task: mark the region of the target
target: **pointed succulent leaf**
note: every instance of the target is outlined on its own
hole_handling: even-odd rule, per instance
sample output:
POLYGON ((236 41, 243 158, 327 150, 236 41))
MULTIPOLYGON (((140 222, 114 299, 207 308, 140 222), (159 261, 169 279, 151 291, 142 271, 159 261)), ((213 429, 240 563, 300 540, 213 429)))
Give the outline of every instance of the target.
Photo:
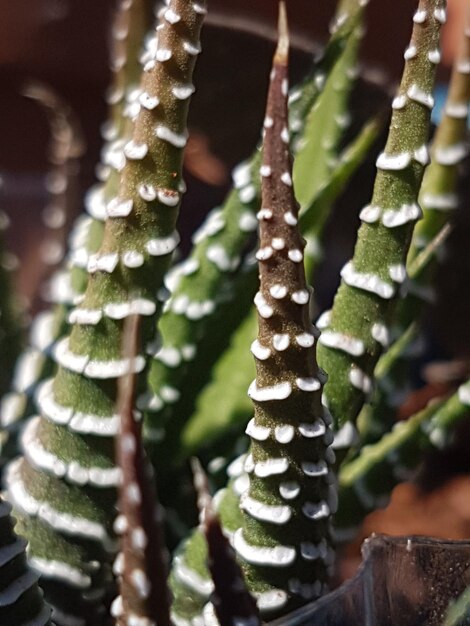
POLYGON ((264 137, 262 174, 262 205, 271 211, 270 216, 260 216, 260 246, 257 256, 259 262, 260 288, 255 300, 258 312, 258 336, 252 348, 256 361, 256 376, 248 392, 254 404, 255 415, 246 429, 252 440, 246 468, 249 474, 249 487, 242 496, 243 524, 235 533, 233 543, 241 562, 250 590, 257 595, 260 612, 271 616, 283 614, 322 594, 328 575, 328 567, 332 554, 328 548, 330 515, 335 508, 335 488, 332 484, 330 466, 334 458, 329 446, 331 433, 327 428, 329 417, 321 402, 321 394, 325 376, 316 364, 315 341, 318 334, 310 321, 309 308, 310 292, 307 287, 303 262, 304 243, 297 224, 298 208, 292 185, 292 166, 289 148, 283 139, 287 121, 288 40, 285 16, 281 4, 279 44, 274 57, 266 115, 273 120, 264 137), (324 435, 312 437, 318 426, 324 435))
MULTIPOLYGON (((119 487, 119 516, 115 523, 115 528, 121 535, 120 545, 121 549, 116 562, 118 566, 120 594, 113 603, 112 612, 116 619, 116 623, 123 626, 133 622, 166 626, 170 626, 169 601, 169 592, 167 586, 166 552, 153 477, 153 471, 144 451, 141 430, 141 421, 137 420, 134 407, 135 383, 135 374, 128 374, 119 381, 118 412, 120 419, 120 431, 116 440, 118 465, 121 470, 121 479, 119 487)), ((125 328, 125 343, 123 355, 128 358, 135 357, 138 349, 138 316, 130 319, 125 328)))
POLYGON ((355 81, 359 42, 363 31, 363 24, 359 21, 345 44, 344 49, 326 77, 321 94, 310 111, 306 120, 305 129, 296 157, 293 178, 298 200, 302 208, 308 207, 329 178, 334 168, 340 142, 349 123, 348 103, 350 93, 355 81))
MULTIPOLYGON (((417 324, 425 309, 435 298, 433 282, 438 262, 438 252, 448 233, 449 222, 458 204, 457 190, 460 166, 468 152, 467 123, 470 100, 470 73, 467 68, 470 55, 470 11, 467 10, 467 17, 459 52, 455 59, 447 98, 439 125, 434 136, 431 148, 431 162, 425 172, 419 196, 419 203, 423 211, 423 217, 415 227, 407 262, 408 275, 403 296, 398 304, 395 316, 393 334, 398 336, 413 322, 417 324)), ((401 389, 409 378, 410 356, 417 357, 416 351, 409 350, 396 360, 388 375, 388 386, 379 384, 371 407, 366 410, 361 429, 361 438, 365 444, 375 441, 390 428, 394 421, 397 403, 404 394, 397 395, 394 390, 401 389)), ((435 59, 439 56, 436 50, 435 59)))
MULTIPOLYGON (((160 287, 178 239, 175 228, 182 191, 181 175, 183 150, 187 137, 186 125, 192 73, 196 58, 192 51, 199 46, 199 34, 205 10, 203 3, 186 0, 173 0, 163 12, 152 59, 146 63, 142 84, 143 98, 158 98, 159 104, 154 108, 142 105, 137 116, 132 138, 123 149, 124 162, 118 194, 112 202, 113 211, 106 223, 102 246, 88 261, 89 282, 84 298, 74 310, 71 334, 56 345, 55 352, 59 367, 56 377, 42 386, 37 398, 42 417, 34 421, 28 436, 37 448, 37 455, 24 457, 10 466, 7 478, 9 493, 20 516, 32 516, 38 527, 57 536, 49 552, 49 559, 65 563, 75 549, 86 548, 85 554, 92 552, 96 567, 91 584, 94 594, 77 594, 76 602, 67 602, 79 614, 85 611, 84 602, 88 604, 87 620, 97 625, 102 623, 99 592, 109 588, 109 565, 115 550, 112 528, 118 476, 114 462, 113 439, 119 424, 115 411, 116 380, 125 373, 141 373, 146 365, 145 347, 133 358, 123 358, 120 352, 123 320, 133 314, 142 314, 142 344, 153 338, 157 306, 154 295, 160 287)), ((68 580, 58 567, 54 582, 56 590, 68 587, 68 580)), ((60 592, 56 592, 53 600, 61 606, 60 592)), ((86 572, 90 563, 81 562, 81 571, 86 572)), ((37 545, 31 534, 32 556, 37 545)))
MULTIPOLYGON (((318 353, 320 363, 325 370, 334 373, 324 391, 338 430, 345 427, 350 433, 365 400, 371 391, 373 370, 382 350, 382 337, 387 328, 399 288, 406 276, 405 263, 414 224, 421 214, 417 200, 424 168, 428 161, 427 147, 430 113, 433 103, 432 92, 436 66, 432 53, 438 48, 440 29, 445 18, 445 2, 441 0, 421 0, 415 20, 412 37, 399 92, 392 104, 393 113, 385 151, 377 159, 377 174, 371 203, 361 211, 361 223, 353 258, 341 271, 342 282, 336 295, 332 311, 323 324, 326 328, 321 337, 318 353)), ((350 446, 343 435, 339 440, 345 448, 350 446)))
POLYGON ((467 127, 470 99, 470 75, 468 64, 470 57, 470 9, 467 8, 465 24, 463 24, 460 46, 454 62, 447 96, 440 122, 434 136, 431 148, 431 162, 425 172, 419 198, 420 204, 423 210, 423 219, 418 222, 414 232, 408 260, 413 260, 422 249, 433 239, 452 216, 452 210, 458 206, 457 183, 460 167, 468 152, 467 127))

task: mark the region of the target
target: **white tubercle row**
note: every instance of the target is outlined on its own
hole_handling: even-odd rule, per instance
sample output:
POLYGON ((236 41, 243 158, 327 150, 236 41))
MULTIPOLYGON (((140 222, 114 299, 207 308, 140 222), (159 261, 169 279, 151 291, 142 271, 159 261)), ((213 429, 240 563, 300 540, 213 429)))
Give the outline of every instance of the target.
POLYGON ((195 592, 198 596, 209 597, 214 589, 214 584, 210 578, 204 578, 193 569, 187 566, 182 555, 177 555, 174 560, 173 567, 173 571, 176 578, 181 584, 195 592))
POLYGON ((144 90, 139 96, 139 102, 142 107, 150 111, 154 109, 160 104, 160 100, 157 96, 153 96, 144 90))
POLYGON ((167 310, 171 310, 178 315, 183 315, 192 320, 199 320, 212 314, 216 307, 216 303, 212 300, 198 301, 192 300, 185 294, 181 294, 168 301, 167 310))
POLYGON ((164 237, 155 238, 148 241, 145 245, 145 247, 149 254, 153 256, 161 256, 169 254, 173 252, 179 244, 180 240, 179 234, 175 230, 170 236, 164 237))
POLYGON ((288 597, 286 592, 282 590, 278 589, 270 589, 270 590, 260 593, 255 594, 257 601, 258 608, 261 612, 266 611, 270 611, 277 610, 281 608, 287 603, 288 597))
POLYGON ((186 146, 188 138, 188 133, 186 131, 180 134, 173 131, 165 125, 160 125, 155 128, 155 133, 158 138, 165 141, 173 146, 177 148, 183 148, 186 146))
POLYGON ((259 360, 266 360, 271 356, 272 352, 270 348, 264 346, 260 343, 258 339, 255 339, 251 345, 251 351, 254 356, 259 360))
POLYGON ((391 265, 389 268, 389 275, 393 281, 399 284, 403 283, 407 276, 406 268, 405 265, 400 263, 401 264, 391 265))
POLYGON ((447 102, 444 111, 447 116, 456 119, 466 119, 468 115, 469 107, 468 102, 447 102))
MULTIPOLYGON (((85 215, 80 215, 74 223, 73 227, 68 239, 69 247, 72 250, 85 246, 89 236, 91 227, 93 223, 93 219, 98 219, 85 215)), ((85 199, 85 205, 88 210, 87 205, 91 198, 98 196, 98 197, 102 197, 103 190, 101 185, 96 185, 87 192, 85 199)), ((103 202, 103 212, 100 219, 104 220, 106 216, 104 201, 103 202)))
POLYGON ((318 341, 323 345, 340 350, 354 356, 360 356, 364 354, 365 350, 364 342, 360 339, 352 337, 343 333, 337 332, 330 330, 324 330, 318 341))
POLYGON ((407 100, 408 99, 406 94, 399 94, 393 99, 391 107, 395 110, 399 110, 405 107, 407 100))
POLYGON ((227 252, 222 245, 218 244, 213 244, 207 248, 206 255, 208 260, 212 262, 220 271, 225 272, 231 271, 235 270, 238 266, 240 262, 240 258, 237 256, 233 258, 230 258, 227 252))
POLYGON ((463 74, 470 74, 470 59, 466 58, 468 59, 461 59, 457 62, 456 66, 457 70, 458 71, 463 74))
MULTIPOLYGON (((292 392, 292 384, 289 382, 282 382, 272 386, 259 388, 255 379, 249 387, 248 394, 251 399, 255 401, 260 402, 279 400, 283 400, 290 396, 292 392)), ((313 392, 319 390, 321 386, 321 382, 318 378, 310 377, 298 377, 295 382, 298 389, 307 392, 313 392)))
POLYGON ((318 477, 327 475, 329 470, 327 464, 324 460, 320 460, 318 463, 312 462, 302 462, 301 465, 303 473, 307 476, 312 477, 318 477))
POLYGON ((418 9, 414 15, 413 19, 414 23, 421 24, 422 24, 426 21, 427 17, 427 10, 425 9, 418 9))
MULTIPOLYGON (((85 248, 81 248, 73 251, 71 258, 73 265, 80 267, 85 267, 89 273, 94 273, 100 271, 111 273, 117 268, 120 258, 124 265, 130 268, 134 268, 142 266, 144 262, 144 256, 142 252, 131 250, 122 252, 120 256, 118 252, 106 253, 97 253, 89 255, 85 248)), ((172 253, 176 248, 180 240, 178 233, 176 231, 167 237, 154 238, 146 242, 145 247, 146 251, 152 256, 163 256, 172 253)))
MULTIPOLYGON (((423 145, 413 152, 404 152, 396 154, 389 154, 386 152, 382 152, 379 156, 376 162, 376 166, 378 169, 392 171, 397 171, 406 169, 411 163, 413 159, 424 166, 428 164, 430 158, 428 149, 426 145, 423 145)), ((396 98, 392 104, 396 104, 394 108, 397 108, 401 101, 396 98)))
POLYGON ((305 502, 302 507, 302 511, 305 516, 309 519, 316 521, 329 517, 331 512, 328 505, 325 501, 321 501, 317 503, 309 502, 305 502))
POLYGON ((282 334, 275 334, 272 339, 273 348, 278 352, 285 351, 289 347, 290 343, 290 336, 286 332, 282 334))
POLYGON ((404 56, 405 60, 410 60, 416 57, 417 55, 417 46, 412 43, 410 43, 410 44, 406 50, 405 49, 404 56))
POLYGON ((103 416, 76 411, 71 407, 65 407, 59 404, 55 401, 53 389, 53 379, 49 379, 39 387, 36 400, 41 413, 50 421, 60 425, 67 425, 72 431, 80 433, 106 437, 115 437, 119 431, 119 415, 103 416))
POLYGON ((197 14, 204 15, 208 14, 207 13, 207 9, 202 5, 196 2, 193 2, 192 6, 194 10, 197 14))
POLYGON ((301 489, 300 485, 295 481, 286 481, 280 483, 279 488, 279 492, 282 498, 289 501, 297 498, 300 493, 301 489))
POLYGON ((267 221, 271 220, 273 216, 273 213, 271 209, 267 208, 261 208, 256 215, 258 221, 266 220, 267 221))
POLYGON ((13 389, 18 392, 25 392, 27 393, 34 388, 38 381, 38 377, 44 362, 44 356, 42 353, 35 349, 30 348, 21 354, 16 363, 12 385, 13 389))
POLYGON ((0 401, 0 427, 6 428, 15 423, 21 419, 27 405, 27 397, 23 392, 17 393, 19 392, 12 391, 3 396, 0 401))
POLYGON ((301 289, 301 290, 296 291, 291 294, 291 300, 295 303, 299 305, 304 305, 308 303, 310 298, 309 290, 305 289, 301 289))
POLYGON ((18 508, 30 516, 37 517, 56 530, 68 535, 82 537, 95 541, 99 541, 110 546, 113 542, 102 523, 96 521, 77 516, 67 512, 57 510, 48 502, 44 500, 39 500, 29 494, 21 476, 21 467, 24 461, 21 457, 8 465, 5 480, 10 500, 18 508))
POLYGON ((457 194, 451 192, 447 193, 443 193, 437 194, 427 192, 422 195, 422 204, 426 207, 430 209, 447 211, 456 209, 458 206, 458 198, 457 194))
POLYGON ((351 421, 347 421, 334 436, 334 440, 332 444, 333 449, 349 448, 353 445, 358 441, 358 434, 357 430, 354 425, 351 421))
POLYGON ((165 346, 159 347, 153 356, 157 360, 169 367, 178 367, 183 362, 187 362, 193 360, 197 351, 197 346, 194 344, 186 344, 178 347, 172 346, 165 346))
POLYGON ((465 383, 458 388, 458 395, 459 401, 463 404, 467 406, 470 406, 470 383, 465 383))
POLYGON ((31 325, 30 338, 31 345, 39 351, 48 351, 57 337, 55 316, 53 311, 43 311, 36 315, 31 325))
POLYGON ((175 291, 179 285, 182 277, 191 275, 197 272, 200 267, 200 262, 197 258, 189 257, 181 262, 174 265, 166 274, 164 279, 165 285, 172 294, 175 291))
POLYGON ((436 147, 434 151, 434 157, 437 163, 441 165, 448 166, 458 165, 468 154, 468 143, 463 141, 449 146, 436 147))
POLYGON ((395 287, 384 281, 378 276, 375 274, 357 272, 354 268, 352 260, 345 265, 341 271, 341 277, 348 286, 353 287, 376 294, 378 296, 383 299, 390 299, 395 295, 395 287))
POLYGON ((121 470, 117 467, 108 468, 92 467, 85 467, 76 461, 72 461, 68 463, 60 459, 54 454, 44 448, 38 436, 38 428, 40 421, 40 417, 35 417, 28 421, 22 433, 21 439, 21 443, 24 455, 33 466, 61 478, 66 478, 70 483, 81 485, 88 485, 100 488, 116 487, 120 484, 121 476, 121 470))
POLYGON ((284 546, 280 545, 273 547, 265 547, 253 546, 247 543, 244 538, 242 529, 238 529, 234 534, 233 541, 233 547, 243 560, 253 565, 281 567, 287 567, 293 563, 296 557, 296 551, 294 547, 290 546, 284 546))
POLYGON ((273 429, 269 427, 260 425, 256 423, 256 419, 252 418, 249 422, 245 431, 247 435, 259 441, 265 441, 272 434, 275 440, 283 444, 289 443, 294 439, 296 428, 301 437, 311 439, 325 435, 326 431, 325 423, 319 418, 314 422, 307 422, 301 423, 296 427, 289 424, 282 424, 278 425, 273 429))
POLYGON ((436 8, 433 13, 434 18, 442 24, 445 24, 447 19, 447 12, 445 8, 436 8))
POLYGON ((365 394, 369 394, 372 389, 372 381, 370 377, 357 366, 353 365, 349 373, 349 380, 353 386, 361 391, 365 394))
POLYGON ((428 58, 431 63, 436 64, 436 65, 440 63, 441 59, 441 51, 437 48, 429 51, 427 55, 428 58))
POLYGON ((225 219, 220 209, 214 209, 209 214, 199 229, 198 228, 192 237, 192 243, 197 244, 209 237, 213 236, 222 230, 225 226, 225 219))
POLYGON ((195 44, 189 41, 184 41, 183 44, 183 48, 188 54, 192 56, 196 56, 201 53, 201 46, 199 42, 195 44))
POLYGON ((62 270, 54 273, 52 278, 47 285, 46 294, 47 301, 59 304, 64 304, 71 305, 77 302, 83 295, 74 290, 72 286, 70 272, 66 270, 62 270))
POLYGON ((385 348, 388 347, 390 340, 388 328, 384 324, 377 322, 372 325, 371 332, 372 337, 385 348))
POLYGON ((287 523, 291 519, 292 513, 291 507, 287 505, 269 505, 254 499, 249 496, 248 493, 244 493, 241 497, 240 502, 240 508, 248 513, 252 517, 258 520, 280 525, 287 523))
POLYGON ((175 97, 179 100, 184 100, 190 97, 195 91, 194 85, 190 84, 183 84, 172 87, 172 92, 175 97))
MULTIPOLYGON (((283 457, 276 458, 269 458, 264 461, 260 461, 254 464, 253 470, 256 476, 260 478, 264 478, 285 473, 289 467, 289 462, 287 458, 283 457)), ((245 470, 247 462, 249 468, 249 463, 248 458, 245 464, 245 470)))
POLYGON ((69 314, 68 320, 70 324, 96 325, 102 319, 103 315, 111 319, 120 320, 135 314, 146 316, 150 316, 154 314, 156 309, 156 305, 153 301, 143 298, 137 298, 128 302, 110 303, 104 305, 102 309, 93 309, 77 308, 72 310, 69 314))
POLYGON ((144 356, 140 355, 130 359, 128 358, 105 361, 92 360, 88 355, 78 355, 70 350, 69 345, 69 337, 65 337, 54 346, 54 356, 57 363, 66 369, 85 375, 91 378, 104 379, 118 378, 129 373, 140 373, 145 367, 146 361, 144 356))
POLYGON ((407 93, 408 97, 418 103, 423 105, 432 111, 434 104, 434 99, 432 95, 419 87, 415 82, 408 88, 407 93))
POLYGON ((137 143, 132 139, 126 143, 123 149, 124 154, 127 159, 134 160, 140 160, 144 159, 147 155, 149 149, 147 143, 137 143))
POLYGON ((272 307, 268 304, 265 298, 261 292, 257 292, 254 299, 254 303, 260 316, 265 319, 269 319, 273 315, 274 311, 272 307))
POLYGON ((329 559, 329 549, 325 541, 323 540, 316 544, 309 542, 302 542, 300 547, 301 555, 305 560, 315 560, 320 559, 325 561, 329 559))
POLYGON ((418 220, 422 217, 422 211, 419 205, 415 203, 410 204, 404 204, 397 209, 390 209, 384 210, 382 217, 382 224, 388 228, 394 228, 399 227, 410 222, 418 220))
POLYGON ((31 555, 28 558, 28 564, 42 577, 49 579, 60 580, 74 587, 82 589, 88 589, 91 585, 91 577, 83 572, 79 569, 63 561, 59 561, 54 559, 48 559, 31 555))
POLYGON ((411 161, 411 157, 410 153, 406 152, 401 153, 393 155, 388 154, 384 152, 379 155, 379 156, 376 162, 376 167, 381 170, 396 171, 406 169, 410 165, 411 161))
POLYGON ((109 167, 119 172, 123 170, 125 166, 126 162, 126 158, 123 151, 126 140, 124 139, 118 139, 110 143, 105 146, 102 152, 102 161, 104 165, 109 167))
POLYGON ((239 228, 244 232, 252 232, 257 229, 258 221, 256 217, 254 216, 252 212, 248 211, 244 211, 240 216, 239 221, 239 228))

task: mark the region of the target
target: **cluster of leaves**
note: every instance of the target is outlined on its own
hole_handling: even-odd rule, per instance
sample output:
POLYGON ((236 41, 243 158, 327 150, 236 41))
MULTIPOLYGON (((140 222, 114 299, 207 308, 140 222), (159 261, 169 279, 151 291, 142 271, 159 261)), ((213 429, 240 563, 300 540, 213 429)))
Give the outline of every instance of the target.
MULTIPOLYGON (((175 228, 184 188, 182 168, 193 69, 201 48, 199 33, 207 10, 203 0, 170 0, 158 11, 156 32, 145 0, 121 0, 114 25, 113 77, 99 182, 85 197, 87 214, 74 224, 66 258, 48 285, 52 307, 33 322, 30 345, 18 361, 12 385, 2 402, 1 456, 6 496, 14 509, 18 532, 28 539, 28 570, 24 542, 13 534, 9 505, 0 501, 0 620, 2 624, 49 624, 50 612, 41 602, 35 570, 57 624, 108 624, 111 615, 118 624, 256 624, 282 615, 326 593, 334 559, 333 540, 345 541, 368 513, 386 501, 395 485, 415 470, 426 448, 446 446, 470 407, 470 382, 396 426, 397 392, 409 378, 409 357, 432 286, 436 263, 458 200, 456 189, 460 164, 466 154, 467 115, 470 96, 470 29, 465 30, 442 120, 428 152, 434 78, 439 58, 439 33, 446 16, 445 0, 420 0, 384 151, 379 155, 372 200, 360 213, 361 224, 352 260, 346 264, 332 310, 311 324, 315 303, 307 282, 315 281, 323 231, 333 205, 369 153, 384 124, 383 111, 346 131, 367 1, 340 0, 325 50, 303 82, 288 93, 288 39, 285 12, 281 6, 279 43, 273 61, 262 147, 233 172, 233 190, 193 236, 193 247, 185 261, 171 264, 179 240, 175 228), (194 465, 202 523, 196 528, 189 458, 199 456, 221 490, 212 498, 203 469, 194 465), (163 525, 169 549, 182 539, 174 554, 168 582, 163 525), (164 509, 156 504, 155 475, 164 509), (246 305, 253 297, 257 311, 246 305)), ((2 292, 2 337, 13 340, 3 355, 18 353, 6 287, 2 292)))

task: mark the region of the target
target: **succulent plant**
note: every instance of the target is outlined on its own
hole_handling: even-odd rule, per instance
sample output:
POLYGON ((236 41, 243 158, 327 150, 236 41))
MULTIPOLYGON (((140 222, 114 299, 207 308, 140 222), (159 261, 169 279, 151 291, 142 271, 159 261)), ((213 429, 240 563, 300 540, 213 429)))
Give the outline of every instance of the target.
MULTIPOLYGON (((6 494, 18 521, 15 535, 10 505, 0 499, 0 624, 76 626, 110 624, 141 626, 254 626, 276 618, 289 622, 291 612, 327 594, 335 560, 334 544, 351 538, 366 515, 386 503, 395 485, 413 475, 428 450, 447 448, 470 411, 469 381, 395 425, 396 389, 410 379, 407 359, 432 287, 438 254, 450 230, 449 217, 456 204, 460 162, 465 155, 469 93, 469 30, 465 30, 445 109, 427 158, 435 69, 440 60, 439 33, 446 16, 444 0, 420 0, 384 151, 379 155, 372 202, 363 209, 353 258, 343 269, 333 308, 312 324, 317 313, 310 281, 316 282, 324 229, 335 201, 343 194, 382 129, 383 113, 348 126, 367 0, 339 0, 327 48, 304 80, 289 92, 289 41, 285 4, 280 4, 279 37, 275 51, 260 145, 233 173, 233 188, 220 208, 209 211, 186 259, 172 259, 179 242, 176 224, 185 187, 182 171, 193 70, 201 49, 200 32, 206 11, 205 0, 169 0, 159 7, 154 31, 149 1, 120 0, 113 27, 112 86, 107 94, 108 112, 98 184, 86 194, 87 216, 80 216, 73 227, 65 260, 50 282, 51 308, 34 321, 29 346, 18 362, 13 389, 2 399, 2 459, 6 494), (196 498, 200 511, 199 526, 188 531, 196 522, 196 498), (185 538, 170 556, 176 536, 185 538), (192 465, 195 489, 189 485, 192 465)), ((0 322, 8 322, 9 303, 5 301, 0 322)), ((14 336, 7 324, 4 337, 14 336)))

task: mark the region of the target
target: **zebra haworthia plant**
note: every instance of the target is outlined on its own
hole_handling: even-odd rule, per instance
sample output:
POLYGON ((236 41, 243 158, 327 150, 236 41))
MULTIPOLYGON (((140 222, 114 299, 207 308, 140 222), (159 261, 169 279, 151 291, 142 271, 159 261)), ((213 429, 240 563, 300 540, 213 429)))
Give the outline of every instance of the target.
POLYGON ((191 253, 181 264, 169 267, 178 238, 175 228, 183 191, 182 164, 194 64, 201 50, 199 34, 206 8, 203 0, 169 0, 157 9, 158 25, 138 58, 149 20, 149 4, 143 0, 120 0, 114 29, 113 86, 108 92, 109 120, 103 127, 105 144, 97 174, 101 181, 85 198, 90 217, 78 220, 64 266, 52 282, 51 299, 59 304, 33 331, 34 349, 43 359, 40 368, 27 358, 18 371, 28 373, 30 384, 4 402, 3 419, 20 419, 22 455, 4 470, 6 493, 18 519, 17 530, 30 544, 13 534, 9 505, 0 501, 0 624, 49 625, 51 605, 56 626, 100 626, 111 622, 136 626, 257 626, 261 621, 281 617, 326 593, 334 562, 333 525, 339 541, 389 496, 392 488, 414 470, 424 450, 445 447, 470 409, 469 383, 390 430, 391 423, 383 418, 372 445, 360 445, 355 455, 335 459, 350 447, 357 415, 380 395, 371 396, 374 378, 385 383, 415 328, 414 285, 430 285, 434 256, 445 235, 441 229, 454 195, 468 108, 468 35, 452 81, 446 112, 431 149, 433 160, 422 187, 434 75, 439 58, 439 30, 445 19, 445 0, 420 0, 385 149, 377 161, 377 173, 372 203, 360 212, 362 223, 352 261, 342 271, 342 282, 322 335, 312 323, 313 298, 305 268, 309 248, 320 238, 329 209, 377 136, 378 120, 366 123, 352 141, 345 129, 366 0, 339 0, 327 50, 307 79, 288 96, 288 39, 285 7, 281 3, 278 42, 270 78, 262 148, 234 172, 234 186, 220 210, 213 211, 194 238, 191 253), (248 421, 252 407, 238 402, 241 383, 249 371, 245 359, 254 357, 256 376, 248 391, 255 412, 246 429, 249 451, 232 462, 235 446, 227 434, 236 417, 216 414, 235 404, 248 421), (174 555, 170 575, 162 524, 167 523, 167 545, 190 524, 188 505, 189 454, 210 460, 208 477, 195 461, 195 484, 201 510, 200 526, 190 533, 174 555), (226 465, 229 481, 213 498, 209 491, 226 465), (234 337, 233 351, 214 344, 215 332, 234 337), (259 286, 251 318, 244 307, 253 293, 258 268, 259 286), (48 604, 42 602, 35 575, 26 569, 25 557, 40 577, 48 604), (191 417, 189 408, 197 395, 204 400, 191 417), (255 229, 259 228, 259 248, 250 254, 255 229), (420 200, 426 217, 416 230, 420 200), (158 483, 163 505, 156 504, 154 480, 158 483), (199 394, 211 378, 213 393, 199 394), (397 341, 390 328, 407 330, 397 341))
POLYGON ((102 623, 105 600, 111 578, 109 567, 115 551, 112 529, 116 486, 119 475, 114 463, 113 438, 119 424, 115 415, 116 379, 127 372, 142 373, 146 365, 145 347, 154 339, 155 297, 178 241, 175 225, 182 194, 182 152, 187 140, 186 121, 189 99, 194 90, 191 79, 199 45, 199 33, 205 11, 204 4, 180 0, 173 0, 163 13, 150 59, 146 63, 140 89, 140 105, 132 136, 123 148, 121 177, 117 196, 108 203, 108 217, 100 250, 88 259, 89 281, 83 299, 71 313, 72 333, 56 345, 55 353, 59 366, 56 376, 42 385, 37 399, 41 414, 28 423, 23 438, 25 456, 9 465, 6 478, 9 496, 18 513, 21 532, 30 540, 30 553, 42 566, 37 568, 43 575, 45 592, 54 608, 57 623, 67 623, 66 612, 71 612, 92 624, 102 623), (134 313, 142 315, 142 348, 134 358, 122 358, 120 349, 123 319, 134 313))
POLYGON ((298 228, 298 207, 292 185, 292 164, 289 150, 287 120, 288 44, 286 18, 281 3, 279 44, 274 57, 265 122, 262 164, 260 170, 262 181, 262 209, 259 214, 259 249, 256 255, 259 262, 260 287, 255 299, 258 312, 259 333, 251 348, 256 361, 256 377, 248 392, 254 404, 255 415, 246 429, 251 439, 251 449, 245 465, 251 483, 239 502, 245 516, 242 527, 236 531, 233 541, 250 588, 257 596, 260 609, 272 615, 283 613, 321 595, 327 580, 333 552, 326 547, 329 543, 329 523, 336 499, 333 474, 329 469, 335 457, 329 445, 333 440, 328 413, 321 403, 321 394, 325 376, 315 361, 315 340, 318 335, 310 320, 309 305, 311 294, 306 282, 303 263, 305 243, 298 228))

